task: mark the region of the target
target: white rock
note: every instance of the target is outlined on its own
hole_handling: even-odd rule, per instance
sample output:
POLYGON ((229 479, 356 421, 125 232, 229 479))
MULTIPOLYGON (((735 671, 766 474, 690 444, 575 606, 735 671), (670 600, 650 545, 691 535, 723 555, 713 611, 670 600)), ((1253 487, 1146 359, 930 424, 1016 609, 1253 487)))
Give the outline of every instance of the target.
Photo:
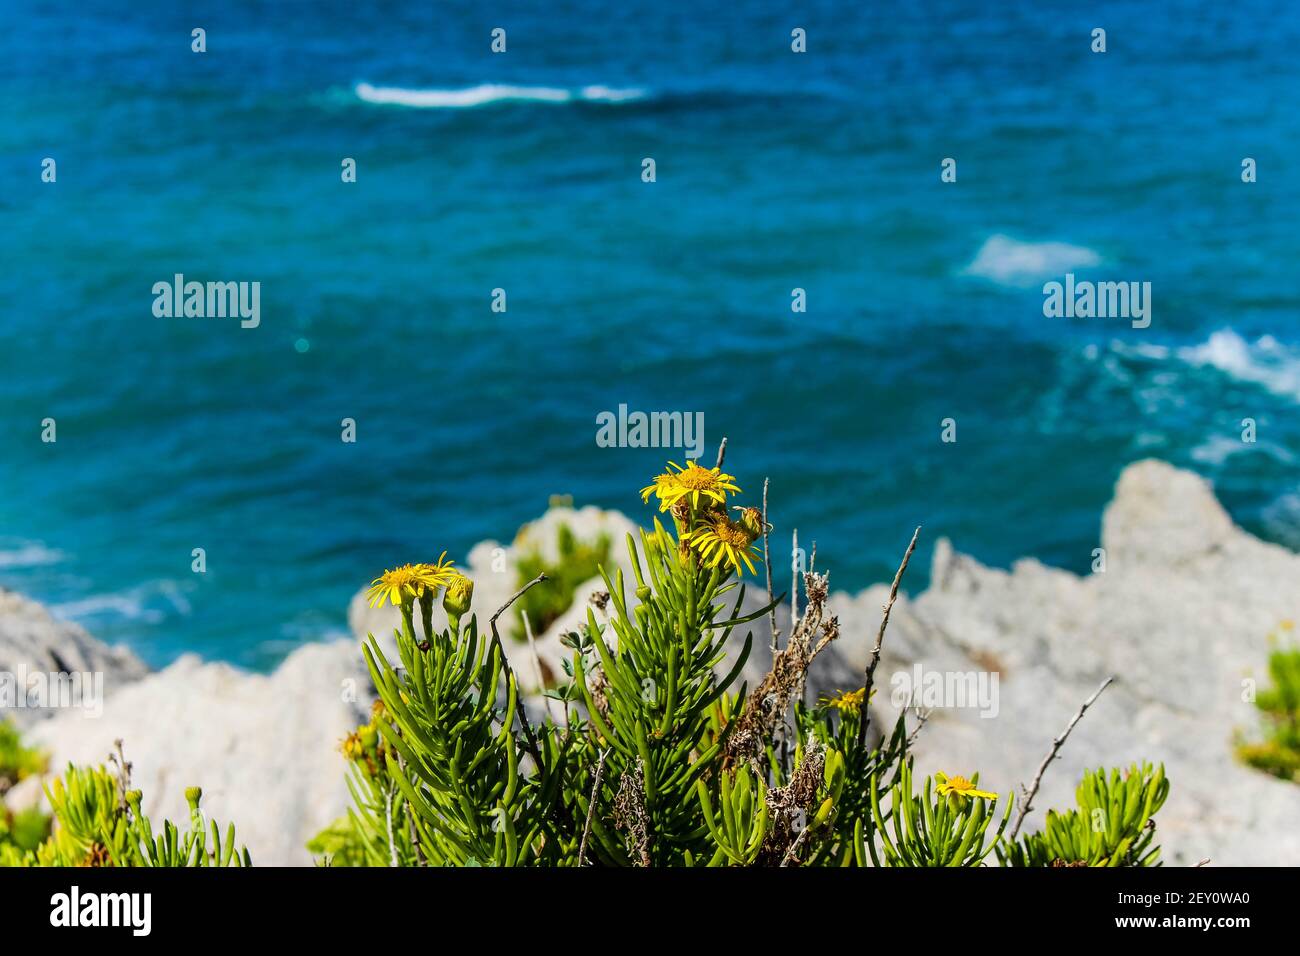
MULTIPOLYGON (((102 674, 102 690, 106 698, 147 673, 148 669, 132 652, 123 647, 111 647, 93 638, 79 625, 54 618, 45 607, 15 592, 0 589, 0 674, 17 675, 25 669, 28 674, 102 674)), ((49 709, 32 707, 0 707, 0 719, 9 718, 22 727, 52 714, 49 709)))
POLYGON ((251 674, 225 664, 205 663, 191 654, 127 687, 109 699, 99 720, 68 712, 38 725, 30 733, 32 741, 52 753, 52 771, 58 772, 68 764, 103 764, 118 738, 123 740, 127 759, 133 764, 132 784, 144 792, 143 808, 157 826, 164 817, 182 824, 189 818, 183 789, 194 784, 203 787, 202 810, 223 826, 234 821, 239 842, 248 847, 256 865, 305 865, 311 862, 304 843, 346 810, 348 798, 340 740, 368 715, 371 692, 353 641, 299 647, 270 675, 251 674))
MULTIPOLYGON (((1283 620, 1300 619, 1300 556, 1258 540, 1233 525, 1203 479, 1160 462, 1143 461, 1124 470, 1102 524, 1107 570, 1081 577, 1025 560, 1006 572, 985 567, 940 542, 936 548, 931 587, 916 599, 895 605, 877 682, 882 719, 893 719, 888 699, 889 679, 917 664, 944 672, 1000 672, 998 716, 982 719, 972 708, 937 710, 915 748, 922 772, 981 773, 981 784, 1004 793, 1030 780, 1054 738, 1107 675, 1118 678, 1074 731, 1047 775, 1026 828, 1033 829, 1048 806, 1073 806, 1073 791, 1085 768, 1120 766, 1145 759, 1166 764, 1172 794, 1156 819, 1167 862, 1191 863, 1207 857, 1222 865, 1300 865, 1300 788, 1243 766, 1233 757, 1233 730, 1257 727, 1255 707, 1241 699, 1243 677, 1265 678, 1269 634, 1283 620)), ((863 663, 875 635, 871 612, 885 599, 879 586, 851 599, 836 597, 847 628, 839 651, 854 665, 863 663)))

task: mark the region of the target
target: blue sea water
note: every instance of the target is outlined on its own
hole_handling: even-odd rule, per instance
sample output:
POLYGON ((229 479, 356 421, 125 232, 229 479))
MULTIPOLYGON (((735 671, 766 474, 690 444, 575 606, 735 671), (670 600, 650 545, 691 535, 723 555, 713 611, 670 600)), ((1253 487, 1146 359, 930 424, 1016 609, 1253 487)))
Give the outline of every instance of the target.
POLYGON ((728 465, 753 497, 769 475, 776 531, 813 541, 837 588, 856 589, 889 577, 915 524, 925 528, 907 586, 921 588, 936 537, 997 566, 1027 554, 1084 572, 1114 480, 1125 463, 1155 455, 1209 476, 1237 521, 1269 539, 1300 546, 1300 237, 1300 56, 1300 9, 1291 3, 1064 3, 627 2, 103 3, 5 4, 0 54, 0 584, 22 590, 159 665, 186 651, 266 669, 296 645, 344 629, 346 600, 383 567, 510 536, 556 493, 641 515, 635 491, 675 453, 596 447, 596 414, 616 409, 703 411, 709 448, 729 436, 728 465), (1152 326, 1137 330, 1121 319, 1044 319, 1041 284, 1070 270, 1095 279, 1152 282, 1152 326), (152 286, 178 272, 191 279, 260 281, 262 322, 154 317, 152 286), (341 158, 357 159, 358 182, 340 182, 341 158), (507 29, 507 54, 490 52, 492 28, 507 29), (958 182, 939 181, 944 157, 958 159, 958 182), (358 443, 340 442, 340 420, 356 419, 358 443), (1107 53, 1089 51, 1092 28, 1107 29, 1107 53), (1242 157, 1258 161, 1258 183, 1241 182, 1242 157), (808 53, 790 52, 792 28, 807 30, 808 53), (40 182, 42 158, 57 159, 57 183, 40 182), (190 52, 192 28, 207 30, 207 53, 190 52), (807 290, 808 313, 791 313, 793 288, 807 290), (640 182, 642 158, 656 158, 657 182, 640 182), (1241 443, 1241 419, 1257 421, 1258 442, 1241 443), (957 421, 957 443, 939 441, 944 418, 957 421), (208 573, 191 573, 191 549, 202 547, 208 573), (57 420, 57 443, 40 441, 44 418, 57 420), (508 312, 489 309, 496 287, 507 289, 508 312))

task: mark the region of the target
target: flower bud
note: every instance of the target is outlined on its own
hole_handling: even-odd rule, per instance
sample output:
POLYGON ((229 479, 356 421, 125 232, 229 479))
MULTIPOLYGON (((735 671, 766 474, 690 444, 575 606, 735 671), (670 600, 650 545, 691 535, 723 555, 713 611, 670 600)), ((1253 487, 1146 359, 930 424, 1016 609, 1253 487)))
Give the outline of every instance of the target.
POLYGON ((753 540, 762 536, 765 530, 762 513, 759 509, 751 507, 740 508, 741 516, 740 522, 753 540))
POLYGON ((814 818, 814 826, 821 826, 825 824, 830 817, 834 807, 834 802, 833 798, 828 797, 821 804, 814 818))
POLYGON ((471 579, 462 574, 456 573, 449 578, 444 592, 443 607, 454 626, 458 627, 460 618, 469 611, 472 600, 474 585, 471 579))

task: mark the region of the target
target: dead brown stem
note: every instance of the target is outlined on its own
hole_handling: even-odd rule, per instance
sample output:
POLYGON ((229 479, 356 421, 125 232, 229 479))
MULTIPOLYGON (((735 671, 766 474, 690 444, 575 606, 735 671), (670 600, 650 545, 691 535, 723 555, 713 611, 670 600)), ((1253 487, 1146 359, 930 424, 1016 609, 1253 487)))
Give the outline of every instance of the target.
POLYGON ((860 747, 865 744, 867 731, 870 720, 870 702, 873 689, 875 672, 880 658, 884 636, 892 609, 896 599, 900 583, 909 563, 917 542, 920 530, 919 525, 915 530, 892 584, 888 600, 883 609, 883 616, 871 657, 866 669, 862 707, 862 719, 859 724, 858 743, 860 747))
POLYGON ((1076 724, 1080 721, 1086 711, 1115 679, 1113 676, 1107 678, 1095 692, 1086 700, 1061 734, 1054 740, 1051 748, 1039 767, 1029 788, 1025 790, 1015 822, 1008 834, 1007 840, 1014 841, 1024 820, 1032 808, 1032 802, 1040 787, 1043 775, 1063 745, 1076 724))

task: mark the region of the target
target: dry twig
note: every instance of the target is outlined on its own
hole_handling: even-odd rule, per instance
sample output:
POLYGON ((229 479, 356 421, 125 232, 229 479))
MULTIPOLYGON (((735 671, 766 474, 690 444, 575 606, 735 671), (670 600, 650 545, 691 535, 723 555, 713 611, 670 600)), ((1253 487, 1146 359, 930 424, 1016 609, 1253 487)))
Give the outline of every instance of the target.
POLYGON ((769 614, 771 637, 771 651, 774 658, 778 648, 778 633, 769 549, 768 498, 769 479, 765 478, 763 487, 761 520, 763 528, 763 558, 766 575, 766 582, 768 602, 771 607, 769 614))
POLYGON ((1080 721, 1086 711, 1115 679, 1112 675, 1107 678, 1095 692, 1086 700, 1061 734, 1054 740, 1051 748, 1039 767, 1029 788, 1025 790, 1015 822, 1008 834, 1007 841, 1014 841, 1024 820, 1032 807, 1032 802, 1039 789, 1044 773, 1063 745, 1076 724, 1080 721))
POLYGON ((792 575, 791 592, 791 620, 790 625, 793 633, 798 617, 798 579, 799 563, 797 559, 798 555, 798 531, 795 527, 792 532, 792 550, 791 571, 792 575))
MULTIPOLYGON (((502 667, 508 681, 513 679, 518 688, 518 681, 508 660, 497 629, 497 620, 511 605, 534 586, 549 579, 544 573, 540 573, 511 596, 492 616, 489 623, 492 636, 502 660, 502 667)), ((523 700, 519 698, 518 705, 519 719, 525 734, 529 751, 539 770, 542 766, 541 752, 529 720, 523 700)))
POLYGON ((593 818, 594 812, 602 782, 605 764, 610 749, 607 748, 600 753, 589 800, 589 804, 580 845, 577 865, 581 868, 585 863, 586 849, 593 818))
POLYGON ((791 702, 800 690, 812 661, 840 634, 838 620, 835 616, 822 620, 828 595, 827 576, 810 572, 804 575, 805 591, 809 601, 804 616, 795 623, 785 646, 775 654, 769 671, 747 698, 745 707, 726 743, 727 756, 731 759, 750 759, 762 751, 764 742, 771 739, 778 724, 783 724, 791 702))
POLYGON ((118 767, 118 790, 119 808, 123 813, 130 814, 130 809, 126 796, 131 788, 130 778, 133 764, 125 760, 123 741, 120 737, 114 740, 115 752, 110 752, 109 761, 118 767))
POLYGON ((875 671, 879 662, 884 636, 892 609, 896 599, 901 580, 907 568, 916 545, 920 530, 919 525, 915 530, 892 584, 887 604, 883 607, 883 616, 871 657, 866 669, 862 709, 862 719, 859 725, 858 742, 860 746, 865 743, 867 730, 870 720, 869 706, 873 689, 875 671))

